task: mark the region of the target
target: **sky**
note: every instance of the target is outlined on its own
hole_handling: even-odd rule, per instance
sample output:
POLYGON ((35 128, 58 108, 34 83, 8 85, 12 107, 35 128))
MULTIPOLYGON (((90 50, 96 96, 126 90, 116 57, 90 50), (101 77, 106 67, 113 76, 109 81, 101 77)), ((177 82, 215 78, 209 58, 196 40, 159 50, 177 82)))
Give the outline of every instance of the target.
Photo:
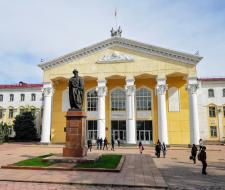
POLYGON ((43 74, 42 70, 37 66, 42 58, 47 61, 104 40, 110 38, 110 30, 115 24, 114 12, 117 8, 117 23, 123 30, 122 37, 150 44, 193 54, 198 50, 200 55, 204 57, 197 67, 198 77, 225 77, 225 0, 219 0, 129 0, 45 0, 0 0, 0 84, 7 84, 16 83, 23 81, 29 83, 38 83, 42 82, 43 74))

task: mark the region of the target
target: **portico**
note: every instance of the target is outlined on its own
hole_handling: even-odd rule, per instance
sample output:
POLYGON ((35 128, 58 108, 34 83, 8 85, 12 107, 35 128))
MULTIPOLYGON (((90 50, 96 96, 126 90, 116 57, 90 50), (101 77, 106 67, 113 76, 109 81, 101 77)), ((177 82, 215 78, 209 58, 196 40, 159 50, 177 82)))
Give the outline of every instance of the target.
MULTIPOLYGON (((196 113, 197 105, 197 100, 194 92, 197 90, 196 69, 196 65, 202 58, 198 56, 182 53, 145 44, 119 37, 113 37, 109 39, 91 46, 82 51, 81 50, 64 56, 58 59, 41 64, 40 66, 44 71, 44 81, 52 85, 54 92, 52 99, 46 97, 45 104, 49 105, 50 100, 53 102, 51 114, 46 116, 52 122, 43 122, 42 134, 49 134, 45 131, 51 130, 51 142, 65 142, 65 136, 64 131, 65 120, 64 115, 68 108, 69 104, 67 101, 68 94, 67 83, 73 69, 76 68, 84 79, 85 93, 84 109, 87 113, 86 133, 86 137, 94 140, 98 137, 102 138, 106 138, 110 141, 111 138, 118 139, 127 144, 135 144, 140 141, 147 144, 155 143, 158 139, 167 144, 188 144, 193 143, 198 144, 199 137, 198 118, 196 113)), ((48 135, 43 135, 42 142, 47 141, 43 138, 48 135)), ((49 113, 49 111, 44 111, 44 113, 49 113)))

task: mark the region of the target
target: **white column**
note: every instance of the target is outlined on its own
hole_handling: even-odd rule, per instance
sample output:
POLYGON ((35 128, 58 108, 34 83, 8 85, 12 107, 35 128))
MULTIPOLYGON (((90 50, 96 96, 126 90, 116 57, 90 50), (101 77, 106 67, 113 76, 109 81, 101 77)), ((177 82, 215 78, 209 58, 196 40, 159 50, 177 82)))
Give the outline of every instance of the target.
POLYGON ((134 79, 126 79, 126 87, 125 85, 126 93, 126 99, 127 117, 127 129, 126 127, 127 133, 127 143, 130 144, 136 144, 136 128, 135 111, 135 90, 134 79))
POLYGON ((196 78, 189 78, 188 81, 187 89, 189 93, 189 108, 190 126, 190 144, 193 145, 191 144, 199 145, 199 141, 200 137, 199 132, 199 125, 198 112, 197 95, 197 90, 199 87, 198 83, 196 78))
POLYGON ((51 126, 51 122, 52 104, 53 91, 52 84, 50 83, 44 83, 43 89, 42 89, 44 96, 44 107, 43 111, 42 128, 41 139, 41 143, 50 143, 51 126))
POLYGON ((98 134, 97 134, 99 138, 100 138, 104 139, 106 135, 105 134, 106 127, 105 120, 105 98, 107 89, 106 86, 106 80, 98 80, 98 86, 96 90, 97 90, 98 94, 98 134))
POLYGON ((156 87, 158 99, 158 136, 161 143, 162 143, 168 144, 168 135, 167 122, 167 118, 166 111, 167 113, 166 106, 166 101, 165 94, 167 89, 166 80, 167 79, 158 78, 157 81, 157 85, 156 87))

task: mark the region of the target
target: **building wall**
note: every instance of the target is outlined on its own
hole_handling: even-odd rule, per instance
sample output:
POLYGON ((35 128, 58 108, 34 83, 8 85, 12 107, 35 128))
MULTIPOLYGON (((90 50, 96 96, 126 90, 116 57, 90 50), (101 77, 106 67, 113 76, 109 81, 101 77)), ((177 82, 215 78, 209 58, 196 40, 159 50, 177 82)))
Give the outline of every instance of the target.
MULTIPOLYGON (((7 125, 12 125, 16 115, 20 114, 20 109, 25 108, 35 108, 36 110, 36 120, 35 122, 38 134, 40 135, 41 121, 41 111, 43 102, 42 101, 42 95, 41 88, 37 88, 35 89, 0 89, 0 94, 3 95, 3 101, 0 101, 0 109, 3 110, 4 110, 3 116, 4 117, 0 118, 0 122, 3 122, 9 124, 7 125), (9 111, 10 109, 14 109, 13 118, 9 118, 9 111), (36 95, 36 99, 35 101, 31 101, 31 94, 35 94, 36 95), (25 100, 23 101, 21 101, 20 96, 21 94, 25 94, 25 100), (10 94, 13 94, 14 96, 14 100, 12 101, 10 101, 10 94)), ((14 134, 10 135, 13 136, 14 136, 14 134)))
POLYGON ((225 123, 225 119, 223 111, 223 107, 225 104, 225 97, 223 97, 223 89, 225 89, 225 81, 200 81, 200 86, 198 94, 198 102, 199 120, 200 134, 202 139, 207 140, 223 140, 223 137, 225 137, 225 133, 224 129, 225 123), (218 136, 216 137, 211 137, 210 130, 210 126, 212 125, 217 127, 217 132, 218 136), (216 108, 216 117, 209 117, 209 106, 215 106, 216 108), (208 97, 208 90, 213 88, 214 92, 214 97, 208 97))

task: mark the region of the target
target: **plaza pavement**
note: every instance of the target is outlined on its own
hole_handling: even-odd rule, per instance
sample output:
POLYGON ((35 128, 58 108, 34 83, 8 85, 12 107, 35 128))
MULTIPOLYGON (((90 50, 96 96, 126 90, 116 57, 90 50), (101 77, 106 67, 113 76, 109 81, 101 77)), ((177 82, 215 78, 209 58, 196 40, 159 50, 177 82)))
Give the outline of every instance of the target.
MULTIPOLYGON (((145 147, 144 155, 139 154, 137 147, 126 147, 116 148, 114 153, 122 153, 128 155, 122 171, 119 173, 105 173, 69 171, 44 171, 20 170, 0 169, 0 190, 6 190, 4 189, 14 190, 27 189, 31 190, 35 189, 42 190, 42 189, 49 190, 78 190, 110 189, 120 190, 125 189, 150 189, 151 186, 156 188, 169 186, 169 189, 225 189, 225 146, 207 146, 208 166, 208 175, 204 177, 201 173, 201 165, 199 161, 195 166, 189 159, 190 153, 190 149, 186 148, 177 148, 171 147, 168 151, 166 158, 154 158, 154 147, 145 147), (90 184, 95 184, 94 186, 90 184)), ((39 145, 24 143, 10 144, 6 144, 0 145, 0 165, 5 165, 14 163, 18 161, 32 157, 49 153, 60 153, 62 150, 62 145, 39 145)), ((108 153, 112 153, 112 151, 101 151, 93 149, 92 153, 101 152, 108 153)))

